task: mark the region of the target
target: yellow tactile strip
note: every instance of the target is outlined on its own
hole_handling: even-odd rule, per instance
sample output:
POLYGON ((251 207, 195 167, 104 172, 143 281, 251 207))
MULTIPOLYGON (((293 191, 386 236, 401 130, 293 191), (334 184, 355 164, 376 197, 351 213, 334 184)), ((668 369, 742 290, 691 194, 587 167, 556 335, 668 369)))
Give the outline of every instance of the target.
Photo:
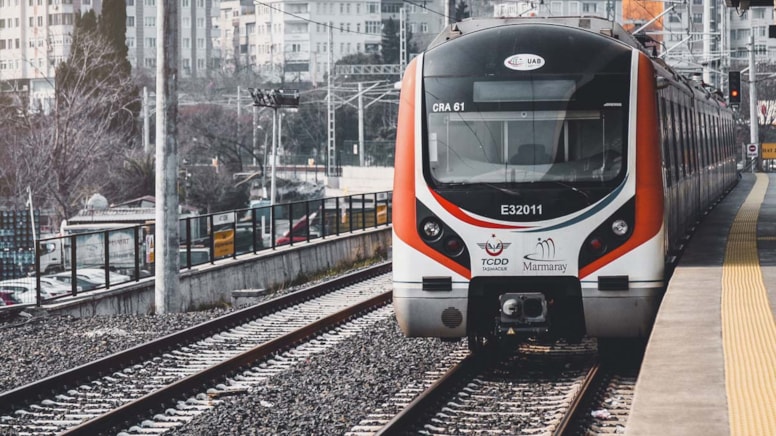
POLYGON ((722 332, 725 367, 726 389, 728 398, 731 435, 776 435, 776 323, 769 305, 766 289, 763 282, 757 251, 756 235, 758 214, 768 185, 768 176, 757 173, 755 185, 739 211, 732 225, 727 244, 722 276, 722 332))

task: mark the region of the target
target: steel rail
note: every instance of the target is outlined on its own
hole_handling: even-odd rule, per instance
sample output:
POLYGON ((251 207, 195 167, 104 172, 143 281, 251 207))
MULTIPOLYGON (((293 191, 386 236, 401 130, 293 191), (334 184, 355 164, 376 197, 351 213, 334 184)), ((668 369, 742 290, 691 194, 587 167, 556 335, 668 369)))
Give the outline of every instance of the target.
POLYGON ((69 388, 79 386, 89 381, 114 373, 151 357, 159 355, 172 348, 192 343, 216 333, 250 321, 261 316, 315 297, 390 271, 392 267, 391 262, 385 262, 374 266, 258 304, 192 327, 111 355, 100 359, 0 394, 0 413, 21 409, 30 404, 48 398, 54 391, 65 391, 69 388))
POLYGON ((117 408, 109 412, 62 433, 66 435, 87 435, 106 434, 128 427, 154 410, 162 410, 173 405, 176 401, 203 390, 203 386, 228 376, 292 345, 330 329, 361 313, 383 306, 391 301, 392 293, 389 291, 371 298, 271 341, 265 343, 234 357, 176 382, 166 387, 117 408))
POLYGON ((554 436, 562 436, 576 434, 574 430, 568 427, 573 423, 577 422, 583 412, 583 407, 588 401, 594 393, 591 387, 599 385, 602 375, 600 362, 595 361, 586 376, 579 391, 572 402, 553 433, 554 436))
POLYGON ((398 414, 374 434, 378 436, 386 436, 405 433, 413 423, 417 422, 423 414, 427 412, 431 406, 438 402, 465 378, 475 368, 482 364, 484 359, 476 354, 469 354, 468 356, 446 371, 444 375, 421 393, 398 414))

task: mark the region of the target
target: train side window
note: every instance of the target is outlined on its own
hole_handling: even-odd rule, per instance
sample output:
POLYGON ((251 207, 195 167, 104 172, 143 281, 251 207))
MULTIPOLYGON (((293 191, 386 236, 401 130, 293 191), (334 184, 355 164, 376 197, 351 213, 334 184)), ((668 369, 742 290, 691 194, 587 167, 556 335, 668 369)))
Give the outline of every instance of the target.
POLYGON ((677 179, 680 180, 685 177, 684 164, 684 158, 681 134, 681 128, 680 111, 676 102, 672 102, 671 106, 672 108, 672 125, 674 140, 674 147, 676 155, 676 161, 677 179))
POLYGON ((680 163, 679 158, 679 154, 675 115, 674 106, 673 102, 669 102, 669 111, 670 115, 669 119, 670 135, 670 144, 672 156, 674 180, 677 181, 681 178, 679 168, 680 163))
POLYGON ((668 117, 666 110, 666 102, 665 97, 661 97, 660 100, 659 111, 660 109, 659 118, 660 122, 661 140, 664 161, 664 165, 666 172, 667 186, 673 186, 673 175, 671 153, 668 117))
POLYGON ((688 142, 691 147, 692 165, 692 172, 694 173, 698 171, 700 167, 700 158, 698 145, 696 139, 696 127, 694 113, 691 107, 687 109, 688 121, 688 142))
POLYGON ((684 110, 687 127, 686 131, 687 143, 689 149, 690 167, 690 174, 694 174, 698 169, 698 156, 695 138, 695 125, 692 110, 685 106, 684 110))

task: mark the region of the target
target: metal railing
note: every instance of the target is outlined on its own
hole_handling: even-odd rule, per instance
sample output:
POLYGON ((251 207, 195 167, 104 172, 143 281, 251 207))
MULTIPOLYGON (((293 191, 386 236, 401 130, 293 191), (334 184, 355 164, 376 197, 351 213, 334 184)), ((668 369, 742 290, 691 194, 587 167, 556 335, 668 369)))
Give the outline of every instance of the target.
MULTIPOLYGON (((391 224, 392 191, 378 192, 262 206, 184 218, 180 219, 180 266, 182 271, 199 265, 273 249, 286 245, 291 246, 333 236, 391 224)), ((23 303, 40 305, 42 301, 96 289, 108 289, 117 285, 137 281, 154 275, 154 223, 130 226, 112 225, 108 228, 37 240, 34 270, 29 277, 0 282, 0 306, 23 303)))

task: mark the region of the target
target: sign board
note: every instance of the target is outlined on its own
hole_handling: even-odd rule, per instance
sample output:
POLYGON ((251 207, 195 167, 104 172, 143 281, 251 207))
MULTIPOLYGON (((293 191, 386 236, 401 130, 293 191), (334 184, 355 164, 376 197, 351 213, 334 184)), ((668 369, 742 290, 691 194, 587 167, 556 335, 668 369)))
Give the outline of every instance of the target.
POLYGON ((234 229, 215 231, 213 235, 214 239, 214 257, 219 258, 229 256, 234 254, 234 229))
POLYGON ((229 213, 218 214, 213 216, 213 222, 214 226, 233 223, 235 220, 235 216, 234 212, 227 212, 229 213))
POLYGON ((758 144, 747 144, 747 156, 751 158, 754 157, 758 157, 758 144))
POLYGON ((762 159, 776 159, 776 143, 763 143, 762 146, 762 159))

